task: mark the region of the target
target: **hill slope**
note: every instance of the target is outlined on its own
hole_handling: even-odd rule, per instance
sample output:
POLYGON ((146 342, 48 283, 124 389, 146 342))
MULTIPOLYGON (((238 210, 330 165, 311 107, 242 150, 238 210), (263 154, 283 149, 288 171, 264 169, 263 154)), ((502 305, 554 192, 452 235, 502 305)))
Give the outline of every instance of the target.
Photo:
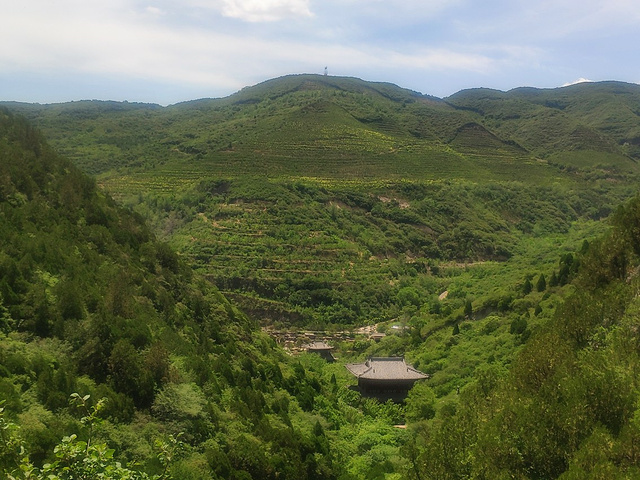
MULTIPOLYGON (((170 471, 175 478, 272 478, 288 472, 286 478, 315 478, 317 465, 321 463, 328 479, 335 477, 327 449, 308 459, 314 448, 310 433, 292 425, 290 415, 300 424, 319 389, 300 367, 295 371, 272 341, 255 330, 255 325, 208 283, 195 275, 166 244, 157 242, 138 216, 120 207, 68 161, 55 154, 39 133, 24 121, 2 110, 0 114, 0 367, 0 477, 25 478, 23 457, 38 466, 56 461, 65 478, 94 478, 98 471, 82 465, 112 461, 106 446, 96 452, 68 437, 54 455, 53 446, 72 433, 95 446, 104 441, 118 448, 117 459, 150 473, 163 473, 163 466, 153 455, 153 441, 180 434, 183 447, 180 460, 174 459, 170 471), (106 401, 100 411, 101 421, 89 427, 78 419, 90 410, 79 410, 70 401, 70 395, 77 392, 95 406, 100 398, 106 401), (267 417, 273 403, 279 414, 267 417), (14 431, 13 424, 21 426, 19 435, 14 431)), ((120 478, 143 478, 124 475, 120 478)))
POLYGON ((591 245, 582 259, 574 291, 550 321, 533 336, 517 357, 508 374, 492 365, 477 373, 477 381, 461 392, 459 405, 417 429, 418 439, 410 450, 416 461, 412 478, 635 478, 639 476, 637 442, 640 437, 638 401, 640 397, 638 389, 638 286, 640 199, 636 198, 616 212, 613 231, 591 245))
MULTIPOLYGON (((216 176, 262 175, 352 179, 399 178, 426 179, 457 178, 553 181, 558 172, 535 161, 535 157, 557 155, 565 151, 586 150, 610 154, 605 163, 621 163, 625 172, 636 167, 627 157, 634 154, 639 122, 632 109, 639 87, 621 84, 584 85, 558 90, 517 90, 505 93, 481 90, 461 92, 445 101, 411 92, 390 84, 378 84, 350 78, 297 75, 267 81, 223 99, 199 100, 162 108, 152 105, 105 102, 79 102, 49 106, 11 105, 29 117, 50 138, 52 143, 88 172, 99 173, 122 167, 144 167, 147 173, 138 179, 149 183, 148 170, 161 164, 166 183, 157 187, 179 186, 205 175, 216 176), (606 122, 616 124, 615 131, 602 127, 606 122)), ((136 192, 135 186, 115 179, 108 185, 118 193, 136 192)))
MULTIPOLYGON (((505 92, 482 89, 473 89, 460 92, 446 99, 449 104, 462 110, 475 113, 487 127, 503 138, 512 140, 536 155, 561 159, 564 152, 579 151, 610 153, 619 156, 626 156, 636 161, 640 159, 639 140, 640 122, 640 89, 639 85, 616 82, 601 82, 597 83, 586 83, 555 89, 520 88, 505 92)), ((633 164, 620 158, 618 168, 631 169, 633 164)), ((607 160, 601 160, 604 165, 607 160)))
MULTIPOLYGON (((566 233, 576 219, 599 219, 633 192, 638 170, 631 146, 639 123, 633 114, 621 114, 608 132, 605 115, 619 111, 609 105, 632 105, 640 87, 622 84, 591 84, 555 90, 518 89, 507 93, 484 90, 464 91, 443 101, 387 84, 373 83, 351 78, 297 75, 270 80, 222 99, 204 99, 167 107, 107 102, 81 102, 49 106, 17 105, 50 136, 57 147, 87 171, 100 172, 99 183, 150 221, 156 231, 248 311, 265 320, 316 326, 373 322, 397 317, 402 304, 396 297, 409 276, 429 276, 441 262, 505 260, 524 248, 529 238, 566 233)), ((448 277, 419 289, 424 298, 432 298, 448 287, 448 277)))

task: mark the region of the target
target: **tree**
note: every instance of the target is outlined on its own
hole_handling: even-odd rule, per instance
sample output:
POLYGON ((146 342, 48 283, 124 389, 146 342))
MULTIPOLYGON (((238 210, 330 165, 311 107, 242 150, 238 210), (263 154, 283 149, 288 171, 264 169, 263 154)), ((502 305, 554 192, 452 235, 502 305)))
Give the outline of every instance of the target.
POLYGON ((406 409, 406 417, 407 421, 414 422, 431 419, 435 416, 435 410, 436 396, 432 389, 424 382, 417 382, 409 392, 405 401, 406 409))
POLYGON ((527 320, 524 316, 520 316, 512 321, 510 327, 510 333, 516 335, 522 334, 526 331, 528 324, 527 320))
POLYGON ((421 300, 420 295, 416 288, 412 287, 403 287, 398 291, 397 298, 398 301, 401 306, 412 305, 419 307, 421 304, 421 300))
POLYGON ((104 404, 104 400, 98 401, 96 405, 89 407, 89 395, 81 396, 74 392, 71 396, 71 401, 85 414, 80 421, 89 429, 89 435, 86 441, 80 441, 75 433, 65 437, 54 449, 55 460, 45 464, 40 468, 31 463, 23 442, 19 435, 19 427, 4 418, 4 408, 0 407, 0 476, 9 480, 52 480, 93 479, 102 478, 112 480, 167 480, 171 479, 170 466, 180 452, 183 445, 178 436, 170 436, 165 440, 156 440, 155 445, 158 459, 163 469, 161 474, 151 476, 145 473, 124 467, 114 457, 114 450, 103 443, 93 443, 92 433, 94 425, 100 422, 99 414, 104 404))
POLYGON ((464 310, 464 314, 466 318, 471 318, 471 317, 473 313, 473 309, 472 304, 470 300, 467 300, 465 304, 464 310))
POLYGON ((143 368, 142 358, 131 344, 127 341, 123 339, 116 343, 111 353, 108 363, 110 381, 116 391, 127 395, 132 398, 138 407, 146 407, 150 406, 154 395, 154 387, 153 380, 149 372, 143 368))
POLYGON ((57 287, 58 307, 62 319, 67 320, 74 319, 79 320, 83 318, 84 314, 84 306, 80 289, 78 287, 74 281, 65 280, 59 283, 57 287))
POLYGON ((546 280, 544 274, 540 274, 540 276, 538 280, 536 285, 536 289, 538 292, 542 292, 546 290, 546 280))

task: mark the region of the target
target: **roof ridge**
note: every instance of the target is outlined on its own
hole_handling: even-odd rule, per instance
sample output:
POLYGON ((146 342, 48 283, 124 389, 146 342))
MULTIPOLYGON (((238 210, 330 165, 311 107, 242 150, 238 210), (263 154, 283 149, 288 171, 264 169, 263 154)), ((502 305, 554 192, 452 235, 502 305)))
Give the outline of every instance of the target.
POLYGON ((355 364, 346 364, 346 368, 359 378, 382 379, 390 380, 394 379, 415 380, 429 377, 429 375, 423 373, 406 363, 403 357, 371 357, 363 363, 355 364))

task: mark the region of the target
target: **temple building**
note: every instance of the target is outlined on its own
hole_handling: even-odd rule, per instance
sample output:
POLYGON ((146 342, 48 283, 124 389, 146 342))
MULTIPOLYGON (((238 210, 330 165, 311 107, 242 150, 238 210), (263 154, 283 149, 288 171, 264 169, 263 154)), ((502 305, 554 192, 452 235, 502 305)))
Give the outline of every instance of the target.
POLYGON ((419 380, 427 379, 429 376, 406 364, 404 358, 400 357, 372 357, 364 363, 358 364, 349 364, 345 365, 348 370, 358 378, 358 387, 363 395, 375 397, 384 400, 391 399, 397 401, 403 400, 415 382, 419 380))
POLYGON ((324 342, 317 341, 306 345, 305 347, 308 353, 316 353, 329 362, 334 362, 335 360, 331 352, 333 347, 324 342))

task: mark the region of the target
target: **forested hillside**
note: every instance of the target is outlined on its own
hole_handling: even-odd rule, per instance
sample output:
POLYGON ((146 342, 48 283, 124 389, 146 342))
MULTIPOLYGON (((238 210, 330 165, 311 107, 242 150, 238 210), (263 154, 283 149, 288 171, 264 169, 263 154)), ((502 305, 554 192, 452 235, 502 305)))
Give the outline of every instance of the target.
MULTIPOLYGON (((448 104, 474 114, 489 128, 503 138, 510 138, 528 151, 554 161, 574 161, 573 167, 589 165, 594 156, 572 155, 568 152, 585 151, 621 154, 636 160, 640 159, 640 129, 638 124, 640 97, 640 90, 637 84, 629 84, 618 82, 600 82, 596 83, 584 83, 557 89, 520 88, 505 92, 483 89, 474 89, 462 91, 448 98, 448 104)), ((602 165, 608 163, 606 156, 597 161, 602 165)))
MULTIPOLYGON (((635 147, 640 130, 637 108, 640 87, 617 83, 588 84, 550 90, 518 89, 508 92, 469 89, 443 100, 390 85, 340 77, 294 75, 267 81, 222 99, 204 99, 166 107, 152 105, 89 101, 55 105, 11 104, 46 132, 55 147, 88 172, 99 173, 98 181, 116 198, 142 215, 161 238, 169 243, 191 264, 263 324, 324 328, 377 323, 398 317, 406 302, 397 296, 404 287, 413 287, 424 303, 432 303, 443 291, 454 289, 455 277, 447 267, 461 263, 504 262, 543 239, 552 241, 572 230, 603 218, 634 193, 638 170, 635 147)), ((547 275, 559 256, 580 248, 579 242, 543 258, 547 275)), ((541 262, 521 272, 518 282, 541 273, 541 262)), ((460 302, 477 295, 462 287, 460 302)), ((579 235, 593 235, 591 224, 579 235)))
MULTIPOLYGON (((56 155, 38 132, 21 119, 3 110, 0 114, 0 390, 0 477, 21 478, 97 478, 99 472, 109 478, 209 478, 335 478, 350 465, 347 460, 334 465, 334 459, 350 453, 331 450, 323 433, 323 427, 340 428, 314 412, 315 398, 324 390, 318 377, 288 358, 212 286, 194 273, 166 244, 158 242, 137 216, 119 207, 71 163, 56 155)), ((350 395, 343 408, 353 409, 361 400, 350 395)), ((400 421, 401 411, 393 408, 387 423, 400 421)), ((335 376, 333 386, 326 380, 328 394, 337 395, 335 376)))
POLYGON ((573 285, 573 292, 551 320, 530 339, 508 372, 491 367, 478 372, 476 381, 461 391, 459 405, 440 410, 438 418, 428 423, 413 425, 416 435, 406 450, 412 460, 414 478, 516 478, 609 479, 636 478, 640 475, 638 443, 640 432, 638 404, 639 332, 638 300, 640 253, 640 197, 618 210, 613 219, 614 228, 610 233, 590 245, 581 260, 581 267, 573 285))
POLYGON ((612 82, 555 89, 467 90, 442 100, 392 86, 347 78, 300 75, 270 80, 223 99, 205 99, 172 106, 86 101, 55 105, 6 104, 29 120, 3 110, 0 150, 0 396, 3 400, 0 472, 27 478, 28 467, 45 479, 48 468, 120 468, 117 478, 254 479, 557 478, 626 478, 635 476, 636 406, 635 299, 637 291, 639 199, 626 204, 637 192, 640 86, 612 82), (388 355, 401 356, 428 376, 401 405, 362 397, 343 364, 388 355), (310 354, 288 355, 259 329, 349 331, 354 340, 335 343, 336 364, 329 364, 310 354), (387 334, 380 342, 354 332, 362 325, 387 334), (51 148, 31 122, 51 140, 51 148))

